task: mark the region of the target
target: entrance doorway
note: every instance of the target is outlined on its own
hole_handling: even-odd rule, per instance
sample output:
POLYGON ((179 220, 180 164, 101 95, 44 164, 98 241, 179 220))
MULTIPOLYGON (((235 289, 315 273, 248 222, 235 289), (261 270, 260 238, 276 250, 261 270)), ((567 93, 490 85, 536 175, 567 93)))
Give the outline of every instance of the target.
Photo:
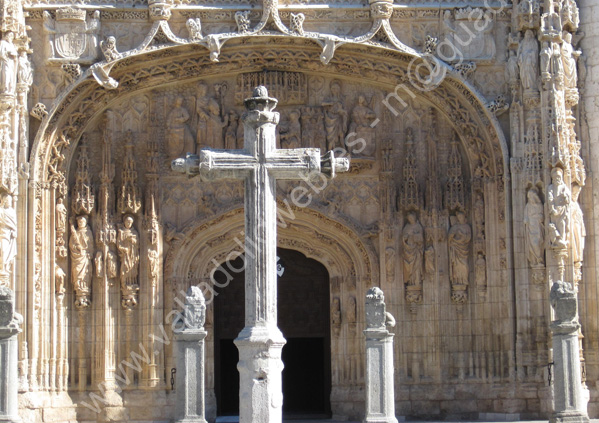
MULTIPOLYGON (((279 263, 284 269, 283 275, 278 278, 278 325, 287 341, 281 354, 285 367, 283 371, 283 412, 286 418, 324 418, 330 415, 331 369, 329 306, 329 278, 326 267, 294 250, 278 249, 279 263)), ((228 286, 219 290, 214 303, 215 389, 218 415, 239 415, 239 375, 237 369, 238 351, 233 341, 244 327, 244 272, 229 272, 233 277, 228 286)), ((230 263, 229 269, 240 269, 243 265, 242 258, 230 263)), ((226 281, 226 276, 218 271, 215 277, 220 284, 226 281)))

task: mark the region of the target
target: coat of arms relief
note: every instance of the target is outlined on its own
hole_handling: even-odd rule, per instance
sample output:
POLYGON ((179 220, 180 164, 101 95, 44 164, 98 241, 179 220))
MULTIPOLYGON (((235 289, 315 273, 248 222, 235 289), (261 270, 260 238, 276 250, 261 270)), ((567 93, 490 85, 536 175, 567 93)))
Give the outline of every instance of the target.
POLYGON ((46 50, 46 56, 49 62, 87 64, 91 64, 98 57, 98 40, 100 29, 100 11, 94 11, 89 17, 86 10, 69 7, 57 9, 54 16, 46 10, 43 15, 46 50))

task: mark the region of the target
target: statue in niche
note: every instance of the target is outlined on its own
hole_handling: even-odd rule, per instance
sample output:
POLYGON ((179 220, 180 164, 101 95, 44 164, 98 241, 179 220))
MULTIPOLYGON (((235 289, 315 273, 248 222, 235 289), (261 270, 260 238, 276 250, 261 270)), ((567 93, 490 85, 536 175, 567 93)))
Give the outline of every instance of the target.
POLYGON ((94 261, 96 272, 96 277, 100 278, 104 276, 103 261, 103 255, 102 251, 97 251, 95 256, 94 261))
POLYGON ((18 61, 17 80, 18 83, 26 85, 31 85, 33 81, 33 72, 31 64, 28 58, 26 50, 22 50, 19 55, 18 61))
POLYGON ((425 259, 425 269, 427 274, 434 274, 436 270, 436 252, 433 246, 431 245, 426 248, 426 249, 424 253, 425 259))
POLYGON ((580 193, 581 187, 576 184, 572 186, 571 218, 572 220, 571 236, 572 244, 572 255, 574 264, 581 263, 583 260, 583 255, 585 243, 586 231, 583 218, 583 213, 578 202, 578 198, 580 193))
POLYGON ((541 66, 540 68, 542 81, 546 82, 551 79, 551 69, 552 47, 548 41, 544 41, 543 44, 540 55, 540 60, 541 66))
POLYGON ((108 250, 106 258, 106 268, 107 276, 109 279, 113 279, 117 277, 118 275, 118 266, 116 254, 111 250, 108 250))
POLYGON ((281 147, 286 149, 297 148, 301 147, 301 130, 300 115, 301 115, 299 110, 292 110, 289 114, 289 121, 286 126, 281 128, 280 133, 281 147))
POLYGON ((156 286, 158 278, 159 272, 159 259, 157 250, 153 249, 149 249, 148 251, 149 271, 150 279, 152 283, 152 286, 156 286))
POLYGON ((538 62, 539 54, 539 49, 537 40, 534 37, 533 31, 527 30, 519 48, 518 56, 518 63, 520 67, 520 77, 524 91, 533 91, 537 89, 538 62))
POLYGON ((227 128, 225 132, 225 149, 238 149, 243 146, 238 145, 238 135, 239 117, 235 110, 229 110, 228 124, 227 128))
POLYGON ((138 286, 137 280, 139 261, 139 235, 137 231, 133 226, 134 218, 132 215, 128 214, 123 217, 123 225, 119 227, 117 241, 117 248, 119 253, 121 264, 120 272, 121 284, 122 289, 131 290, 138 286))
POLYGON ((326 132, 327 150, 332 150, 336 148, 345 148, 344 137, 347 132, 348 126, 348 114, 344 109, 341 100, 341 84, 337 81, 332 81, 330 87, 331 97, 321 104, 324 110, 324 123, 326 132))
POLYGON ((568 32, 564 32, 562 45, 561 48, 561 52, 564 74, 564 82, 566 88, 575 89, 577 86, 577 59, 581 53, 580 51, 575 51, 572 46, 572 34, 568 32))
POLYGON ((564 64, 563 64, 561 48, 559 44, 553 41, 552 45, 551 68, 551 72, 557 80, 558 85, 561 85, 563 83, 564 75, 564 64))
POLYGON ((64 203, 64 197, 59 197, 56 204, 55 213, 56 214, 55 218, 56 232, 62 234, 66 233, 67 215, 67 209, 64 203))
POLYGON ((475 278, 476 286, 480 288, 486 288, 486 261, 483 253, 479 251, 475 264, 475 278))
POLYGON ((544 266, 545 263, 544 258, 544 207, 539 194, 535 188, 531 188, 527 194, 527 202, 524 213, 524 223, 526 234, 526 248, 528 261, 532 267, 544 266))
POLYGON ((4 35, 0 41, 0 93, 5 94, 15 94, 17 73, 16 73, 18 53, 13 43, 14 37, 14 33, 10 31, 4 34, 4 35))
POLYGON ((216 101, 211 101, 208 106, 209 116, 207 122, 206 134, 207 136, 206 140, 212 148, 219 149, 224 149, 224 143, 223 132, 228 123, 228 115, 223 119, 220 114, 220 107, 216 101))
POLYGON ((552 183, 548 186, 547 199, 549 206, 550 216, 551 242, 552 248, 565 249, 568 244, 568 240, 570 221, 570 214, 571 194, 569 189, 563 180, 563 169, 556 167, 551 170, 551 175, 552 183))
POLYGON ((352 323, 356 323, 357 311, 357 307, 356 300, 354 296, 349 296, 348 301, 348 303, 346 313, 347 322, 351 324, 352 323))
POLYGON ((464 213, 460 211, 456 215, 457 222, 450 228, 448 235, 448 244, 450 269, 449 273, 452 286, 467 286, 469 269, 468 262, 469 249, 472 237, 472 232, 470 226, 466 221, 466 217, 464 213))
POLYGON ((12 271, 17 251, 16 239, 17 231, 17 219, 16 210, 13 206, 12 196, 4 191, 0 200, 0 245, 2 262, 0 268, 0 275, 6 276, 12 271))
POLYGON ((331 308, 332 312, 332 322, 333 326, 340 326, 342 321, 342 317, 340 305, 340 301, 338 297, 334 297, 336 298, 333 298, 333 303, 331 308))
POLYGON ((353 109, 351 115, 351 123, 349 127, 349 131, 347 140, 349 149, 352 154, 360 156, 371 157, 374 153, 376 149, 375 140, 375 130, 370 126, 376 118, 376 114, 368 105, 364 96, 360 95, 358 98, 358 103, 353 109))
MULTIPOLYGON (((220 114, 220 107, 216 99, 207 96, 208 86, 204 83, 199 83, 197 91, 198 96, 196 100, 197 127, 196 138, 197 152, 204 147, 221 148, 222 140, 222 132, 224 125, 220 124, 215 126, 220 126, 220 144, 213 144, 215 142, 214 137, 216 135, 214 130, 215 124, 222 121, 220 114)), ((219 139, 215 140, 218 143, 219 139)))
POLYGON ((193 138, 186 123, 189 119, 190 115, 186 108, 183 107, 183 97, 176 97, 174 107, 169 114, 167 120, 167 139, 166 146, 169 157, 179 157, 185 152, 184 150, 193 144, 193 138))
POLYGON ((519 79, 519 74, 518 59, 516 55, 516 51, 510 49, 506 69, 506 78, 510 85, 518 84, 519 79))
POLYGON ((92 259, 94 255, 94 241, 93 234, 88 224, 88 219, 87 215, 81 215, 76 218, 77 227, 72 226, 71 231, 71 235, 69 245, 71 255, 71 278, 78 297, 83 295, 88 295, 90 291, 90 286, 92 274, 92 259))
POLYGON ((423 265, 424 243, 424 231, 422 226, 418 221, 415 213, 409 213, 407 216, 408 223, 404 226, 402 234, 403 258, 403 263, 404 283, 409 286, 421 286, 423 278, 423 265))
POLYGON ((62 268, 57 264, 55 262, 55 293, 58 295, 64 295, 66 290, 65 289, 65 282, 66 274, 62 268))

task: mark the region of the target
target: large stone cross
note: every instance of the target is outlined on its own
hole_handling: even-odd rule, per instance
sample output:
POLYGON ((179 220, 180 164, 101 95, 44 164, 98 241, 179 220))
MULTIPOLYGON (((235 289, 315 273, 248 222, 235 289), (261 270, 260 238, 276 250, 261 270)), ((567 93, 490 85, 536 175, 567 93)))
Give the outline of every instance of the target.
POLYGON ((279 113, 273 111, 278 101, 269 97, 265 87, 256 87, 252 97, 245 100, 246 111, 241 118, 244 124, 244 148, 240 150, 224 150, 202 149, 199 156, 188 154, 186 158, 173 160, 172 169, 190 175, 200 175, 203 180, 213 180, 219 178, 242 179, 245 183, 245 326, 235 341, 239 350, 240 394, 240 423, 274 423, 282 421, 282 365, 281 354, 285 339, 277 326, 276 185, 276 179, 293 180, 313 178, 323 173, 332 178, 336 172, 346 172, 349 168, 349 159, 336 157, 332 151, 321 158, 319 149, 310 148, 292 149, 276 149, 276 126, 279 121, 279 113))

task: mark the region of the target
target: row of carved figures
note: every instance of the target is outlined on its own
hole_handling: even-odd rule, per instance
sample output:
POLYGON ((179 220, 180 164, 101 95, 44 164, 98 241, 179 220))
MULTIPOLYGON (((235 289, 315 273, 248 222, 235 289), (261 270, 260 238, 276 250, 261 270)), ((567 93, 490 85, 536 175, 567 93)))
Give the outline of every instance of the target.
MULTIPOLYGON (((71 278, 73 288, 76 294, 76 308, 85 308, 89 306, 93 276, 101 278, 105 270, 108 280, 119 278, 121 286, 123 308, 133 308, 137 304, 136 293, 139 289, 138 277, 139 273, 140 249, 140 240, 139 233, 133 225, 135 218, 132 214, 123 215, 123 223, 118 226, 115 244, 120 263, 120 270, 116 255, 110 249, 106 255, 106 263, 103 263, 103 251, 97 250, 94 235, 89 223, 89 217, 85 215, 80 215, 75 218, 76 224, 71 225, 71 231, 69 243, 71 278)), ((56 281, 57 293, 65 293, 65 273, 61 268, 57 267, 56 281)), ((157 256, 153 254, 148 254, 151 269, 157 266, 157 256)), ((62 216, 57 218, 63 220, 62 216)))
POLYGON ((548 186, 547 197, 549 216, 549 227, 545 230, 545 221, 544 206, 538 189, 534 187, 529 189, 527 193, 527 202, 525 208, 524 224, 526 231, 526 245, 527 259, 533 271, 533 278, 538 284, 544 281, 543 272, 545 265, 545 238, 548 237, 549 245, 553 250, 565 250, 570 248, 575 269, 575 284, 581 280, 581 271, 586 233, 583 217, 583 213, 579 204, 578 199, 581 187, 574 183, 571 191, 564 181, 563 169, 556 167, 551 170, 552 183, 548 186))
POLYGON ((577 85, 577 60, 581 53, 572 47, 572 34, 565 30, 561 38, 561 44, 555 41, 545 40, 543 41, 541 50, 532 30, 527 30, 519 44, 518 51, 511 50, 506 69, 506 77, 512 88, 517 87, 520 81, 525 92, 539 92, 539 74, 543 83, 548 82, 553 76, 568 89, 575 89, 577 85))
MULTIPOLYGON (((346 149, 346 139, 349 145, 352 140, 365 140, 356 143, 355 154, 370 157, 375 153, 375 133, 371 125, 376 116, 365 96, 360 95, 350 114, 346 111, 341 100, 341 85, 337 80, 330 83, 331 96, 318 107, 303 107, 291 110, 287 114, 289 119, 280 125, 279 130, 281 148, 293 148, 313 146, 324 147, 328 150, 339 148, 346 149)), ((197 96, 195 100, 195 114, 194 118, 184 106, 184 97, 177 97, 167 118, 167 153, 169 157, 178 157, 186 151, 192 151, 194 147, 194 135, 189 126, 190 122, 196 122, 195 133, 195 151, 205 147, 234 149, 243 147, 243 126, 236 111, 232 109, 227 112, 223 111, 222 84, 215 85, 216 97, 207 96, 208 88, 206 84, 200 83, 197 89, 197 96)))

